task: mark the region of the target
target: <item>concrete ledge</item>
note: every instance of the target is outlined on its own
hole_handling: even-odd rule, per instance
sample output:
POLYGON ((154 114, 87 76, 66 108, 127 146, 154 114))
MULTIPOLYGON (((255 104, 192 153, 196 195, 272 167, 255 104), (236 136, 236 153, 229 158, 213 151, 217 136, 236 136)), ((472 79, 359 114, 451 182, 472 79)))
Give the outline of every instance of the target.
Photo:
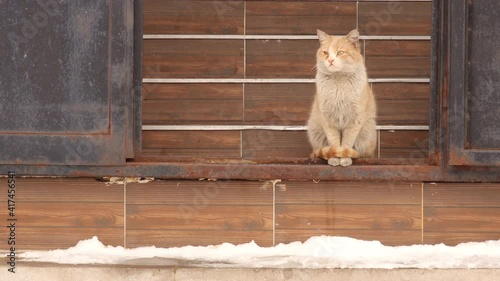
POLYGON ((442 270, 400 269, 393 270, 375 269, 255 269, 233 268, 206 268, 148 267, 144 266, 138 267, 120 265, 116 266, 80 266, 27 264, 18 264, 15 274, 7 272, 7 268, 3 266, 0 272, 0 280, 41 281, 50 280, 72 280, 76 281, 93 280, 114 280, 183 281, 255 281, 259 280, 270 281, 311 281, 330 281, 334 280, 345 281, 461 281, 489 281, 496 280, 500 274, 500 269, 456 269, 442 270))

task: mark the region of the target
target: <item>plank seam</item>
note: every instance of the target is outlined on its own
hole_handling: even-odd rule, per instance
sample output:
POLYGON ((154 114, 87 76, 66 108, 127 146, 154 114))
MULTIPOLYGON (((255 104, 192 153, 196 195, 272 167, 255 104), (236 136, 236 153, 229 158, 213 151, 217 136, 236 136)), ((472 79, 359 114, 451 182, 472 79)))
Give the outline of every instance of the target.
MULTIPOLYGON (((142 128, 143 131, 228 131, 259 130, 282 131, 306 131, 308 126, 299 126, 277 125, 143 125, 142 128)), ((395 126, 387 125, 380 125, 375 127, 379 131, 425 131, 429 130, 429 126, 423 125, 393 125, 395 126)))
MULTIPOLYGON (((186 83, 184 84, 199 83, 201 84, 206 83, 250 83, 259 84, 274 83, 278 84, 285 83, 315 83, 315 78, 246 78, 143 78, 143 83, 148 84, 167 84, 174 83, 172 84, 186 83)), ((367 80, 370 83, 430 83, 430 78, 371 78, 367 80)))
MULTIPOLYGON (((246 35, 248 34, 240 35, 221 35, 199 34, 146 34, 142 36, 144 40, 171 40, 180 39, 217 40, 316 40, 318 39, 317 35, 246 35)), ((361 35, 360 40, 394 40, 417 41, 426 41, 431 40, 431 36, 412 36, 390 35, 361 35)), ((336 36, 346 36, 345 35, 333 35, 336 36)))

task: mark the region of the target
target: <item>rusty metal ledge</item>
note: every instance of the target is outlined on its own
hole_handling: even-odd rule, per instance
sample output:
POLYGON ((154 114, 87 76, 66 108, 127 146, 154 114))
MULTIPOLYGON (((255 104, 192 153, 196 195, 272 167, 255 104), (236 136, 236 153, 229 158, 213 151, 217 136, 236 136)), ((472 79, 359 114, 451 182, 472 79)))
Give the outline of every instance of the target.
POLYGON ((18 176, 58 176, 81 177, 121 176, 152 177, 166 179, 191 179, 208 178, 232 180, 257 180, 280 179, 304 181, 309 180, 359 180, 422 181, 439 181, 443 179, 440 174, 440 168, 436 166, 418 165, 411 166, 403 165, 365 165, 345 167, 336 167, 314 164, 309 165, 299 164, 221 164, 187 163, 142 163, 130 162, 123 166, 36 166, 18 165, 2 166, 2 171, 15 171, 18 176))
POLYGON ((345 180, 368 181, 438 181, 461 182, 500 182, 500 168, 489 168, 485 167, 474 169, 468 167, 448 168, 445 172, 439 166, 421 165, 355 165, 348 167, 334 167, 324 164, 263 164, 237 163, 155 162, 151 163, 139 162, 129 162, 122 166, 64 166, 20 165, 0 165, 1 169, 5 175, 9 171, 15 171, 18 176, 36 176, 101 177, 109 176, 152 177, 162 179, 192 179, 209 178, 225 180, 264 180, 277 179, 301 181, 320 180, 345 180))

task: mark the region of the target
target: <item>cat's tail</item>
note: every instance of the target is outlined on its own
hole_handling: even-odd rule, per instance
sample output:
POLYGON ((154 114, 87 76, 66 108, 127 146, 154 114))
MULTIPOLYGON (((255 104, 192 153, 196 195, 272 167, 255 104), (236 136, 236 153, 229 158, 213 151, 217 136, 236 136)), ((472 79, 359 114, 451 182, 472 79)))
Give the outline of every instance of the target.
POLYGON ((322 148, 321 148, 314 151, 312 156, 318 158, 322 158, 326 160, 336 157, 345 158, 357 158, 360 156, 358 151, 352 148, 346 147, 341 147, 327 146, 322 148))

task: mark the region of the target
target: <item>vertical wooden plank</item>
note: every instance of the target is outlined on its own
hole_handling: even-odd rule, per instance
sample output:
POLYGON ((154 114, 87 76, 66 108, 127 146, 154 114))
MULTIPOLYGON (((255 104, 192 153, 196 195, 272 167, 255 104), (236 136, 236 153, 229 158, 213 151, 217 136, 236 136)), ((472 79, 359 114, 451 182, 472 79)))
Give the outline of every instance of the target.
POLYGON ((181 1, 175 0, 144 0, 144 21, 143 25, 145 34, 243 34, 244 16, 243 6, 243 1, 208 1, 186 0, 181 1))

